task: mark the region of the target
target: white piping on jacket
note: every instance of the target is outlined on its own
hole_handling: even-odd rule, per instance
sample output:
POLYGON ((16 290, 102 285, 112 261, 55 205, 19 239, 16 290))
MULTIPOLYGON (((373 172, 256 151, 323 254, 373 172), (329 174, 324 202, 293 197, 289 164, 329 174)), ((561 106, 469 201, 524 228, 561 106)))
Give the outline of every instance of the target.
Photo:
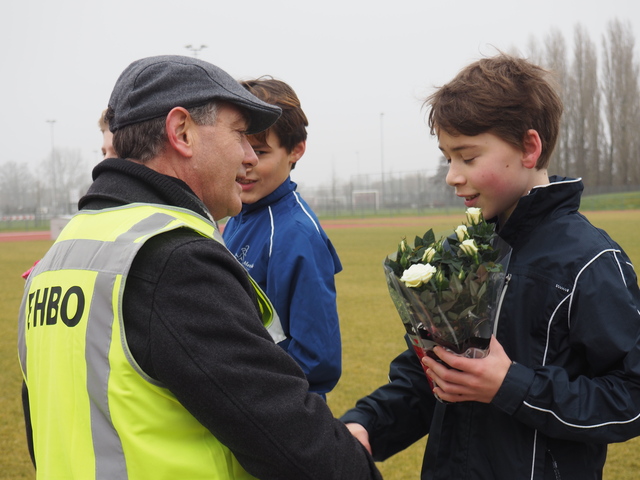
POLYGON ((610 425, 619 425, 631 423, 639 419, 640 418, 640 414, 630 419, 622 421, 614 421, 604 422, 599 424, 587 425, 583 425, 575 424, 562 420, 556 413, 549 409, 545 409, 540 407, 537 407, 525 401, 524 404, 530 408, 541 412, 548 413, 552 415, 560 422, 564 425, 575 428, 584 429, 597 428, 610 425))
POLYGON ((537 443, 538 429, 534 430, 533 448, 533 452, 531 466, 531 473, 530 480, 534 480, 535 462, 536 453, 537 447, 537 443))
POLYGON ((497 331, 499 320, 504 298, 511 278, 511 274, 507 274, 505 277, 504 284, 500 295, 494 323, 493 330, 493 335, 497 337, 497 331))
MULTIPOLYGON (((619 268, 622 279, 626 288, 626 282, 625 282, 623 273, 618 262, 616 254, 620 252, 620 250, 612 249, 605 249, 596 255, 588 262, 584 265, 578 273, 574 282, 573 288, 570 294, 571 298, 568 311, 568 326, 571 327, 569 319, 571 315, 571 311, 573 298, 573 294, 576 290, 576 286, 582 273, 595 261, 601 256, 607 252, 611 252, 613 253, 619 268)), ((547 336, 547 345, 549 341, 547 336)))
MULTIPOLYGON (((566 300, 570 300, 573 292, 563 298, 557 305, 549 319, 547 327, 546 340, 545 348, 542 363, 543 366, 546 365, 546 361, 549 347, 550 332, 552 324, 556 314, 561 306, 565 303, 566 300)), ((570 328, 569 316, 567 319, 567 327, 570 328)))
POLYGON ((273 239, 275 231, 274 224, 274 220, 271 206, 269 206, 268 209, 269 214, 270 218, 270 223, 271 231, 270 235, 269 252, 269 257, 271 256, 273 245, 273 239))
POLYGON ((320 229, 319 227, 313 218, 300 201, 299 194, 295 193, 297 192, 292 192, 297 202, 301 208, 312 222, 319 234, 320 229))
MULTIPOLYGON (((273 246, 273 240, 275 232, 274 219, 271 206, 269 206, 268 210, 270 218, 270 225, 271 229, 269 247, 269 258, 272 252, 273 246)), ((318 233, 320 233, 320 229, 317 223, 307 210, 306 210, 304 206, 301 202, 299 196, 296 192, 292 192, 297 202, 300 207, 311 221, 315 227, 318 233)))

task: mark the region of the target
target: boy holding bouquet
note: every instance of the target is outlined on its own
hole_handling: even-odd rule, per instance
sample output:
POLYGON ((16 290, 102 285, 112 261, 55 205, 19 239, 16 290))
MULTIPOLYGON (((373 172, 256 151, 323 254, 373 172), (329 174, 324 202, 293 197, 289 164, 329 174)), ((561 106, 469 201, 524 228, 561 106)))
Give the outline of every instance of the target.
POLYGON ((548 166, 558 133, 563 104, 549 83, 546 71, 524 60, 501 54, 469 65, 426 100, 430 108, 429 125, 450 165, 446 179, 467 207, 480 207, 485 217, 495 222, 498 235, 512 247, 505 289, 488 355, 481 359, 463 358, 436 346, 434 352, 443 364, 425 356, 423 363, 436 386, 432 393, 417 357, 410 348, 391 363, 390 382, 363 399, 341 418, 378 460, 383 460, 429 434, 421 479, 601 479, 608 443, 622 442, 640 434, 640 292, 636 275, 627 254, 604 232, 594 227, 578 211, 583 186, 581 180, 548 175, 548 166), (437 402, 434 393, 446 403, 437 402))

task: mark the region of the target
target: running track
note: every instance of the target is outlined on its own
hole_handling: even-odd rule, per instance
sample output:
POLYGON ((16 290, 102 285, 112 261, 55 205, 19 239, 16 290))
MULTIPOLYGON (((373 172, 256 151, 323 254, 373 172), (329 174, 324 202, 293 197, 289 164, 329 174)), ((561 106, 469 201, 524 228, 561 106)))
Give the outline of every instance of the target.
MULTIPOLYGON (((397 217, 383 218, 385 217, 358 219, 347 219, 333 220, 329 219, 321 221, 322 227, 327 230, 348 228, 379 227, 384 226, 405 227, 421 225, 427 225, 429 222, 428 217, 432 220, 439 218, 437 216, 427 217, 421 217, 397 217)), ((34 240, 50 240, 50 231, 7 232, 0 232, 0 242, 16 242, 34 240)))
POLYGON ((18 232, 0 232, 0 242, 13 242, 35 240, 50 240, 50 234, 49 230, 45 231, 40 231, 18 232))

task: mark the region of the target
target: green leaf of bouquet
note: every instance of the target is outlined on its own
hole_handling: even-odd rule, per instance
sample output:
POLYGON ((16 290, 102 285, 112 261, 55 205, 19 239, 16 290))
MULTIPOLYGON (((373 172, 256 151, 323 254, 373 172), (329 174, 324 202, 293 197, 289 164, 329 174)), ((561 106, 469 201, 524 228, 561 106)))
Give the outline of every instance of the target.
POLYGON ((475 280, 469 282, 469 286, 470 292, 472 296, 477 297, 478 292, 480 288, 480 287, 479 283, 475 280))
POLYGON ((477 296, 478 298, 482 298, 485 294, 487 290, 487 283, 485 282, 486 283, 482 283, 482 285, 478 291, 477 296))
POLYGON ((447 290, 442 292, 442 300, 445 302, 453 302, 455 301, 457 297, 456 292, 449 290, 447 290))
POLYGON ((457 272, 453 272, 450 282, 450 289, 455 292, 461 292, 463 289, 463 285, 457 275, 457 272))
POLYGON ((491 263, 486 263, 485 266, 489 272, 494 273, 500 272, 504 270, 503 269, 502 265, 494 263, 495 262, 489 262, 491 263))
POLYGON ((456 303, 455 299, 454 301, 450 301, 443 303, 440 304, 439 307, 442 312, 448 312, 456 303))
POLYGON ((423 245, 427 245, 427 246, 431 245, 435 243, 435 236, 433 230, 434 229, 430 229, 422 236, 423 245))
MULTIPOLYGON (((436 302, 435 298, 431 297, 430 297, 427 299, 423 300, 427 311, 434 311, 436 306, 436 302)), ((423 298, 422 295, 421 298, 423 298)))
POLYGON ((472 305, 466 308, 459 314, 460 318, 465 318, 470 314, 468 313, 472 312, 475 307, 475 305, 472 305))

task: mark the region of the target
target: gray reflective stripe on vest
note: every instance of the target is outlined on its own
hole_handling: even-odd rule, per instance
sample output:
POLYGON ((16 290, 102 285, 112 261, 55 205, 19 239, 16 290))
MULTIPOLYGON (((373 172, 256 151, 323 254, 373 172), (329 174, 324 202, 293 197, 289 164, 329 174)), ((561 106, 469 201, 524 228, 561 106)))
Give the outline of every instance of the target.
MULTIPOLYGON (((101 320, 89 322, 87 328, 85 357, 87 365, 87 386, 90 402, 91 425, 94 451, 102 454, 95 454, 96 466, 96 480, 124 479, 128 478, 123 450, 120 440, 111 420, 108 401, 108 379, 111 371, 108 357, 112 336, 112 327, 115 316, 112 306, 111 297, 113 293, 115 279, 120 273, 125 274, 136 253, 144 242, 133 242, 143 235, 156 232, 176 219, 172 216, 162 213, 155 213, 139 222, 112 242, 76 239, 62 241, 53 245, 51 249, 52 255, 47 255, 36 267, 29 278, 34 278, 40 271, 67 269, 78 269, 98 272, 90 309, 91 316, 101 320)), ((21 306, 19 329, 19 347, 23 370, 27 372, 26 360, 25 325, 25 300, 21 306)))
POLYGON ((279 317, 274 307, 272 307, 273 313, 273 318, 270 324, 266 328, 275 343, 279 343, 287 339, 287 337, 284 331, 279 317))
POLYGON ((91 427, 95 461, 96 480, 119 479, 124 479, 128 478, 126 463, 120 438, 111 420, 108 399, 108 381, 110 373, 110 365, 108 359, 108 354, 112 338, 113 313, 111 297, 115 275, 110 273, 100 273, 97 278, 92 300, 91 311, 95 311, 101 318, 111 316, 112 321, 108 322, 95 321, 88 324, 86 335, 86 346, 85 357, 87 364, 87 388, 90 400, 90 407, 91 427), (99 291, 110 294, 94 294, 99 291))
POLYGON ((27 282, 21 303, 19 313, 18 330, 17 334, 18 346, 18 352, 22 371, 25 378, 27 374, 26 341, 25 335, 26 313, 27 292, 29 291, 29 287, 31 283, 29 279, 33 276, 30 276, 27 280, 27 282))

